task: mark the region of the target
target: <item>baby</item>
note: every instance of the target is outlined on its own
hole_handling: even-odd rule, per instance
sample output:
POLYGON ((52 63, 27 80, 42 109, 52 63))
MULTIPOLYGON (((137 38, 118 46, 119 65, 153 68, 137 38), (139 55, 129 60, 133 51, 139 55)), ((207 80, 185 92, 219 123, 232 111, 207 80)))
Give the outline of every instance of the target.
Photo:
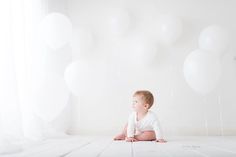
POLYGON ((161 127, 158 119, 156 115, 156 114, 149 110, 152 106, 154 101, 154 98, 151 92, 144 90, 140 91, 136 91, 133 96, 133 106, 134 112, 130 114, 129 119, 128 117, 128 122, 125 127, 122 133, 118 135, 113 139, 116 140, 126 140, 127 142, 144 141, 155 141, 163 143, 166 142, 163 138, 163 135, 161 127))

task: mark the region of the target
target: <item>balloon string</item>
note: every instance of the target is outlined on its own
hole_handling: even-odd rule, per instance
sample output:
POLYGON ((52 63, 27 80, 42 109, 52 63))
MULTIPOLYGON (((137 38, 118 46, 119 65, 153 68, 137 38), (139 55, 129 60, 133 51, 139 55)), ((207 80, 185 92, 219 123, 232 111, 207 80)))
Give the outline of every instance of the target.
MULTIPOLYGON (((174 94, 173 85, 172 81, 173 83, 172 79, 170 79, 170 98, 171 102, 170 102, 172 106, 174 103, 174 98, 173 100, 174 94)), ((172 51, 170 52, 170 47, 168 50, 170 53, 170 60, 171 62, 170 63, 169 72, 171 77, 170 78, 172 78, 173 70, 173 64, 172 59, 173 59, 172 55, 172 51)))
MULTIPOLYGON (((205 107, 204 114, 205 124, 206 136, 210 135, 209 134, 208 125, 207 114, 206 107, 205 107)), ((204 98, 205 106, 208 106, 207 105, 207 100, 205 95, 204 98)))
POLYGON ((220 118, 220 126, 221 132, 221 136, 224 136, 223 124, 223 120, 222 107, 221 98, 219 94, 218 99, 219 109, 220 111, 219 112, 220 116, 219 114, 220 118))
MULTIPOLYGON (((171 88, 170 86, 170 91, 171 101, 173 98, 173 93, 174 95, 173 91, 173 87, 172 78, 170 81, 171 88)), ((174 74, 173 73, 173 65, 171 63, 170 70, 170 75, 174 74)))
MULTIPOLYGON (((170 62, 170 75, 173 75, 173 70, 175 69, 173 68, 173 61, 172 60, 173 60, 173 54, 170 48, 168 50, 170 52, 170 60, 172 61, 170 62)), ((171 100, 173 100, 174 93, 173 93, 173 83, 172 83, 173 82, 172 79, 170 80, 171 89, 170 89, 170 96, 171 96, 171 100)), ((172 78, 172 77, 171 77, 172 78)))

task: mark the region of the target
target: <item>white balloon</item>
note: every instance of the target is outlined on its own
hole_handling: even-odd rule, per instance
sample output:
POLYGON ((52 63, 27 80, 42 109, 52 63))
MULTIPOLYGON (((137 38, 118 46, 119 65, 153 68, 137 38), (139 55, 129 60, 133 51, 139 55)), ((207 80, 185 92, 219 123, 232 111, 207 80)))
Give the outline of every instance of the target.
POLYGON ((43 56, 43 58, 39 58, 39 59, 43 65, 39 68, 45 72, 51 73, 53 76, 54 74, 61 77, 64 77, 64 73, 65 69, 70 62, 71 62, 72 58, 71 49, 67 46, 66 46, 61 49, 57 50, 54 52, 50 52, 41 53, 43 56))
POLYGON ((64 15, 60 13, 50 13, 43 19, 40 25, 40 35, 42 39, 46 42, 46 44, 53 49, 57 49, 62 47, 64 46, 70 41, 72 33, 72 24, 70 20, 64 15))
POLYGON ((81 56, 85 56, 88 55, 93 48, 94 46, 94 36, 91 31, 88 30, 83 28, 78 28, 80 29, 75 29, 73 32, 71 44, 73 56, 73 58, 77 58, 78 60, 81 56))
POLYGON ((35 89, 33 94, 34 106, 34 112, 41 118, 46 122, 50 122, 57 118, 59 115, 65 109, 66 105, 68 105, 69 98, 69 94, 70 94, 68 89, 63 78, 56 76, 57 77, 52 77, 48 76, 46 80, 42 80, 41 86, 39 89, 35 89))
POLYGON ((150 64, 154 63, 157 58, 158 56, 159 58, 159 46, 157 42, 154 42, 150 40, 140 39, 134 39, 136 40, 132 40, 130 44, 130 51, 129 49, 130 56, 128 57, 129 61, 129 63, 133 64, 136 66, 150 65, 150 64))
POLYGON ((184 75, 185 78, 190 87, 200 94, 205 95, 212 91, 217 85, 219 81, 221 74, 221 65, 219 57, 211 53, 198 49, 189 54, 185 60, 183 69, 184 75))
POLYGON ((127 33, 130 27, 131 22, 131 18, 129 12, 125 10, 121 9, 113 9, 109 14, 110 16, 108 20, 109 20, 108 23, 111 33, 111 34, 119 36, 119 35, 123 35, 127 33))
POLYGON ((68 88, 75 96, 83 96, 87 94, 92 95, 92 93, 97 92, 97 96, 99 93, 100 89, 104 89, 106 82, 106 67, 103 63, 96 60, 97 59, 93 59, 87 60, 89 59, 80 59, 82 60, 75 61, 68 65, 68 66, 65 71, 64 77, 68 88))
POLYGON ((199 47, 202 49, 209 51, 217 52, 221 53, 228 49, 227 48, 229 44, 229 35, 227 31, 223 28, 219 26, 215 25, 213 25, 204 29, 201 33, 199 37, 199 47))
POLYGON ((79 91, 82 90, 84 84, 82 83, 86 82, 86 79, 83 78, 84 74, 87 75, 89 75, 88 69, 89 71, 89 66, 85 63, 82 61, 76 61, 71 63, 67 66, 67 67, 65 71, 64 76, 68 89, 75 95, 78 96, 80 95, 79 91))
POLYGON ((180 18, 170 15, 161 15, 159 19, 159 37, 162 43, 168 44, 172 44, 177 41, 178 38, 182 35, 183 27, 182 20, 180 18))

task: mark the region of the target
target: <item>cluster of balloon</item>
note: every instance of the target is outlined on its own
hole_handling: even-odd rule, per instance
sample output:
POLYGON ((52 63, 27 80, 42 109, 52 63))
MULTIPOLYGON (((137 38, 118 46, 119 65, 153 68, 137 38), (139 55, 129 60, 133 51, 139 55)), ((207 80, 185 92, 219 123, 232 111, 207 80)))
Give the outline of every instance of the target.
POLYGON ((200 49, 198 49, 192 52, 187 56, 185 61, 184 64, 183 70, 185 78, 190 87, 198 93, 205 95, 209 93, 216 88, 217 84, 220 79, 221 73, 221 65, 220 58, 223 53, 227 50, 229 43, 229 36, 227 31, 221 27, 219 26, 213 25, 204 29, 200 34, 199 41, 199 45, 200 49))
POLYGON ((157 30, 158 34, 157 36, 158 40, 149 39, 145 37, 139 37, 139 39, 132 39, 130 45, 132 48, 131 52, 132 57, 129 58, 136 58, 134 59, 143 65, 149 65, 152 61, 152 63, 164 56, 161 52, 160 47, 163 45, 167 46, 171 46, 173 44, 181 37, 183 30, 183 25, 182 20, 178 17, 172 15, 164 14, 159 17, 158 22, 157 30))
MULTIPOLYGON (((229 40, 227 31, 216 25, 208 27, 201 32, 199 39, 199 46, 200 48, 190 53, 185 60, 183 69, 185 78, 188 84, 197 92, 205 95, 214 89, 221 75, 221 69, 219 55, 226 51, 228 46, 229 40)), ((65 15, 58 13, 51 13, 42 20, 41 27, 41 35, 46 44, 53 49, 58 49, 64 46, 71 41, 72 35, 72 25, 69 19, 65 15)), ((94 72, 93 68, 85 61, 79 61, 73 62, 65 69, 64 77, 67 86, 74 95, 80 95, 82 89, 88 89, 87 86, 91 86, 92 89, 97 84, 85 84, 85 82, 92 82, 91 78, 98 78, 101 74, 94 72)), ((183 32, 183 27, 182 20, 176 16, 168 15, 161 15, 159 19, 159 27, 158 29, 161 42, 165 44, 170 45, 174 43, 179 39, 183 32)), ((116 9, 110 14, 109 27, 113 35, 123 35, 129 31, 131 22, 130 14, 126 10, 116 9)), ((157 43, 138 42, 136 45, 137 54, 131 54, 136 58, 145 59, 148 63, 158 52, 158 46, 153 46, 157 43)), ((90 32, 82 31, 78 31, 77 36, 71 44, 76 51, 83 51, 87 50, 87 47, 91 47, 94 38, 90 32), (77 44, 78 41, 81 44, 77 44)), ((42 112, 39 108, 40 114, 46 113, 48 114, 43 116, 49 119, 54 119, 46 112, 42 112)), ((63 101, 57 103, 65 102, 67 98, 62 96, 63 101)), ((50 109, 50 113, 54 112, 54 110, 50 109)), ((65 93, 58 93, 64 95, 68 95, 65 93)), ((55 113, 59 113, 55 111, 55 113)))
MULTIPOLYGON (((56 119, 66 106, 68 102, 69 96, 69 92, 67 88, 63 77, 59 77, 55 75, 51 78, 46 79, 42 81, 42 85, 39 89, 35 91, 33 95, 35 100, 34 110, 37 115, 46 122, 51 122, 56 119)), ((56 51, 66 46, 71 41, 72 35, 72 24, 69 18, 63 14, 55 12, 53 12, 44 17, 41 22, 39 29, 41 39, 53 50, 56 51)), ((46 65, 51 66, 50 63, 46 65)))
MULTIPOLYGON (((160 40, 156 42, 152 42, 146 43, 145 41, 136 47, 140 47, 141 46, 140 50, 143 50, 140 52, 146 52, 141 55, 137 56, 138 57, 143 57, 141 58, 144 62, 145 63, 149 63, 155 61, 159 61, 157 60, 161 58, 165 55, 161 54, 161 53, 160 49, 161 45, 170 46, 174 44, 181 36, 183 31, 183 25, 182 21, 179 17, 167 14, 162 14, 158 20, 158 29, 157 27, 158 35, 158 40, 160 40)), ((136 51, 139 52, 141 51, 136 51)))

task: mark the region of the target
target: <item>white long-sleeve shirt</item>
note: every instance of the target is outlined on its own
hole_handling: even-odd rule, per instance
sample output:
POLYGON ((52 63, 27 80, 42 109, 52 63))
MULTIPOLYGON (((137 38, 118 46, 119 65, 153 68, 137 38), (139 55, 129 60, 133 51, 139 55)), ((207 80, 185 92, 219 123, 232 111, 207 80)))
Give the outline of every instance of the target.
POLYGON ((157 139, 163 139, 163 133, 158 119, 156 114, 154 112, 150 111, 148 111, 146 115, 140 120, 138 122, 137 118, 137 114, 136 112, 132 112, 129 117, 128 121, 127 132, 127 137, 134 137, 134 135, 137 135, 144 131, 154 131, 157 139))

